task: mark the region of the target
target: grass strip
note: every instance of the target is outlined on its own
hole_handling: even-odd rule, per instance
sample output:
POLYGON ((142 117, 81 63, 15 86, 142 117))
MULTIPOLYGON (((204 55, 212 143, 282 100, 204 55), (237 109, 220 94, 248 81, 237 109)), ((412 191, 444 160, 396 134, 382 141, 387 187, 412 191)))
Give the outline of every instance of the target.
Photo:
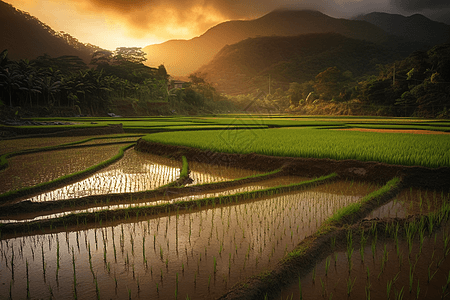
POLYGON ((376 200, 387 194, 389 192, 398 187, 401 182, 400 178, 396 177, 386 183, 383 187, 369 194, 362 198, 359 202, 353 203, 347 206, 340 209, 331 216, 327 220, 324 224, 326 226, 332 224, 336 224, 342 222, 346 218, 360 211, 363 205, 364 204, 374 200, 376 200))
POLYGON ((187 158, 184 156, 182 156, 182 168, 180 174, 180 179, 189 177, 189 168, 187 158))
POLYGON ((0 195, 0 203, 5 202, 23 196, 38 192, 43 189, 48 189, 48 188, 63 184, 87 176, 85 175, 91 174, 115 162, 123 157, 125 151, 133 146, 137 143, 133 143, 119 149, 119 153, 111 158, 100 163, 96 165, 90 167, 84 170, 63 176, 51 181, 38 184, 34 186, 8 192, 0 195))
POLYGON ((163 213, 168 213, 180 210, 187 210, 191 208, 196 208, 200 209, 205 206, 212 205, 212 206, 229 204, 249 200, 305 189, 326 183, 337 178, 337 174, 335 173, 310 180, 288 185, 274 187, 255 191, 239 193, 220 197, 214 197, 185 201, 179 201, 172 203, 167 203, 150 206, 130 207, 121 209, 111 210, 107 209, 92 213, 74 213, 54 219, 37 221, 25 222, 19 224, 13 223, 4 224, 0 226, 2 233, 14 233, 22 231, 53 229, 57 227, 66 227, 70 225, 94 223, 111 220, 119 220, 121 217, 127 219, 135 216, 136 217, 144 215, 155 215, 163 213))

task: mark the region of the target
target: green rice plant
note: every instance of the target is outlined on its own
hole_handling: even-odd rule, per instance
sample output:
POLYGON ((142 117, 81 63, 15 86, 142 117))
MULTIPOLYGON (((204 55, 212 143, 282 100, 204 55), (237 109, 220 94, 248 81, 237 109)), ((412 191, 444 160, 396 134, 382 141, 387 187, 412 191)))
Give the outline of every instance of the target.
POLYGON ((411 265, 410 264, 409 275, 409 291, 411 294, 413 286, 414 274, 415 264, 414 267, 411 265))
POLYGON ((305 128, 297 129, 265 129, 259 130, 257 137, 249 130, 237 132, 239 139, 244 140, 252 139, 254 141, 250 147, 245 143, 231 145, 222 139, 213 131, 167 132, 148 135, 142 138, 147 141, 193 147, 216 152, 237 153, 247 154, 252 153, 275 156, 329 158, 338 160, 353 159, 364 161, 378 161, 390 164, 411 165, 416 165, 435 168, 442 166, 450 166, 450 154, 448 150, 450 142, 447 138, 444 142, 440 136, 430 135, 395 134, 395 138, 390 133, 368 133, 352 131, 331 131, 305 128), (347 140, 357 140, 360 141, 349 146, 347 140), (410 145, 418 145, 411 148, 410 145))
POLYGON ((320 280, 322 291, 322 297, 325 297, 326 293, 326 289, 325 284, 322 279, 321 277, 320 280))
POLYGON ((430 282, 434 276, 435 276, 439 269, 437 269, 433 272, 431 272, 431 268, 433 264, 433 262, 432 260, 427 269, 428 279, 428 283, 430 283, 430 282))
POLYGON ((355 284, 357 278, 356 277, 352 280, 350 276, 347 279, 347 295, 350 296, 350 294, 355 284))
POLYGON ((316 271, 316 266, 313 268, 312 279, 313 285, 315 283, 316 271))
POLYGON ((180 179, 183 178, 187 178, 189 175, 189 170, 187 158, 184 156, 182 156, 182 168, 180 172, 180 179))
POLYGON ((94 278, 95 285, 97 298, 99 300, 100 298, 100 294, 98 285, 97 278, 94 278))
POLYGON ((330 264, 331 258, 329 255, 326 259, 325 264, 325 276, 327 276, 328 271, 330 264))
POLYGON ((417 282, 416 295, 416 299, 419 299, 420 291, 420 281, 419 278, 417 282))
POLYGON ((391 291, 394 281, 395 280, 388 280, 387 285, 386 291, 387 295, 387 299, 390 299, 390 295, 391 291))
POLYGON ((142 249, 143 251, 143 260, 144 264, 147 264, 147 261, 145 253, 145 235, 143 235, 142 249))
POLYGON ((365 229, 361 228, 361 232, 360 236, 361 234, 360 247, 360 252, 361 262, 364 262, 364 256, 365 244, 367 240, 367 239, 364 235, 364 230, 365 229))
POLYGON ((395 290, 395 298, 396 300, 400 300, 403 299, 404 295, 404 285, 400 290, 400 291, 395 290))
POLYGON ((370 300, 371 298, 371 294, 370 287, 371 289, 371 285, 369 282, 369 284, 365 286, 365 288, 366 300, 370 300))
POLYGON ((354 249, 353 247, 352 232, 350 229, 347 233, 347 253, 346 251, 348 261, 349 271, 350 272, 352 268, 352 256, 354 249))

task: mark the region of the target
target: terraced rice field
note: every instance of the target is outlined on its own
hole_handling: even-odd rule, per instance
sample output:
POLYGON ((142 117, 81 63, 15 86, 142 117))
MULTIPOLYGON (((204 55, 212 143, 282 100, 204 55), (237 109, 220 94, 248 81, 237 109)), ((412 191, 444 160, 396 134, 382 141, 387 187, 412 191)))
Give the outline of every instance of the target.
MULTIPOLYGON (((280 129, 245 130, 251 119, 240 118, 239 124, 244 130, 156 133, 146 136, 133 148, 141 135, 94 138, 81 137, 1 141, 1 152, 8 165, 0 173, 3 182, 0 199, 0 294, 2 298, 109 299, 311 299, 413 299, 448 298, 450 294, 449 226, 450 194, 442 175, 448 174, 448 139, 444 134, 437 137, 398 136, 395 140, 402 152, 394 155, 385 148, 393 138, 390 134, 345 132, 337 133, 316 127, 343 126, 340 120, 313 120, 309 128, 301 128, 310 121, 291 119, 262 119, 252 125, 297 127, 280 129), (425 147, 404 147, 414 142, 425 147), (46 151, 17 152, 39 148, 46 151), (182 148, 179 144, 203 149, 182 148), (303 157, 325 158, 307 160, 303 157), (157 144, 163 142, 179 146, 157 144), (363 162, 376 160, 384 163, 363 162)), ((192 119, 183 123, 153 124, 152 128, 180 126, 202 126, 192 119)), ((202 118, 204 124, 226 126, 227 119, 202 118)), ((142 122, 128 127, 136 129, 146 124, 142 122)))

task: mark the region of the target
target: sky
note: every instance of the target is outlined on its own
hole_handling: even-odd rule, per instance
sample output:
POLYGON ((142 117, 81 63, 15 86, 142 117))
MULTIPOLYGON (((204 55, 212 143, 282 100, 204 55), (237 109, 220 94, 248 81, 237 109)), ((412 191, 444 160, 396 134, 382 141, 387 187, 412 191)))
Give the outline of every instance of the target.
POLYGON ((356 15, 375 11, 400 14, 408 16, 418 12, 432 19, 450 23, 450 0, 280 0, 276 1, 270 0, 62 0, 3 0, 19 9, 29 13, 56 31, 65 31, 83 43, 90 43, 112 51, 118 47, 144 47, 151 44, 160 43, 172 39, 190 39, 204 33, 208 28, 228 20, 246 20, 258 18, 278 8, 309 9, 316 9, 330 16, 340 18, 350 18, 356 15))

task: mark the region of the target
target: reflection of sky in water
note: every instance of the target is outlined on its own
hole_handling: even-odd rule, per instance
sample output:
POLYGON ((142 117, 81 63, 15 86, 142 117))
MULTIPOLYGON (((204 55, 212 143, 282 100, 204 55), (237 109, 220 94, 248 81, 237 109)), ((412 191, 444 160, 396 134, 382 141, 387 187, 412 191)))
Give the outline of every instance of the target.
MULTIPOLYGON (((26 199, 35 202, 62 200, 87 196, 117 193, 124 193, 137 192, 156 189, 164 185, 171 183, 179 178, 181 163, 175 160, 136 151, 128 150, 121 160, 113 164, 85 179, 51 191, 26 199)), ((202 183, 210 183, 229 180, 252 175, 257 174, 257 171, 231 168, 224 166, 210 165, 193 162, 189 164, 192 169, 190 176, 193 180, 192 185, 202 183)))
POLYGON ((123 169, 116 169, 97 173, 83 180, 46 193, 41 194, 26 200, 36 202, 60 200, 95 195, 117 193, 124 193, 142 191, 155 189, 161 186, 169 183, 175 180, 179 177, 180 169, 158 164, 151 164, 147 163, 142 166, 142 171, 133 173, 125 173, 123 169))
MULTIPOLYGON (((195 195, 189 195, 168 200, 161 199, 148 202, 135 203, 131 204, 108 205, 86 209, 72 211, 39 216, 32 219, 18 220, 0 220, 0 223, 6 223, 27 222, 40 220, 57 218, 76 213, 91 213, 106 210, 124 209, 134 207, 153 206, 163 204, 170 204, 178 202, 187 201, 205 198, 231 195, 244 192, 248 192, 266 188, 268 187, 262 183, 233 189, 229 189, 224 191, 207 193, 195 195)), ((319 192, 304 192, 299 200, 306 198, 310 201, 319 201, 327 204, 319 206, 324 210, 329 210, 319 213, 322 214, 332 214, 334 210, 333 207, 337 206, 341 207, 343 203, 346 204, 355 202, 362 196, 345 196, 338 194, 319 192)), ((218 204, 220 203, 220 199, 216 199, 214 203, 218 204)))
POLYGON ((13 298, 26 298, 26 263, 29 263, 30 293, 33 298, 50 298, 49 285, 53 288, 54 298, 59 299, 73 298, 73 264, 76 268, 77 292, 80 299, 96 298, 96 286, 92 276, 97 277, 101 298, 127 299, 129 288, 133 295, 141 295, 147 299, 173 299, 176 275, 179 281, 179 299, 185 299, 187 293, 191 299, 217 298, 238 281, 272 268, 283 256, 305 238, 315 232, 322 222, 338 209, 358 200, 361 197, 313 191, 304 191, 271 197, 263 200, 229 205, 222 207, 209 207, 191 213, 183 212, 169 216, 151 217, 128 224, 121 224, 85 230, 71 231, 33 235, 0 241, 0 295, 8 295, 12 275, 10 270, 12 251, 16 251, 14 261, 15 274, 12 289, 13 298), (55 269, 59 250, 60 268, 58 278, 55 269), (213 272, 213 263, 217 259, 217 272, 213 272), (194 288, 193 279, 196 275, 198 285, 194 288), (210 277, 212 277, 210 291, 207 286, 210 277), (46 278, 41 272, 46 265, 46 278), (224 286, 222 278, 227 280, 228 286, 224 286), (137 280, 141 283, 138 293, 137 280), (159 283, 159 294, 155 289, 159 283), (116 291, 115 278, 118 286, 116 291), (91 262, 93 275, 90 268, 91 262))

